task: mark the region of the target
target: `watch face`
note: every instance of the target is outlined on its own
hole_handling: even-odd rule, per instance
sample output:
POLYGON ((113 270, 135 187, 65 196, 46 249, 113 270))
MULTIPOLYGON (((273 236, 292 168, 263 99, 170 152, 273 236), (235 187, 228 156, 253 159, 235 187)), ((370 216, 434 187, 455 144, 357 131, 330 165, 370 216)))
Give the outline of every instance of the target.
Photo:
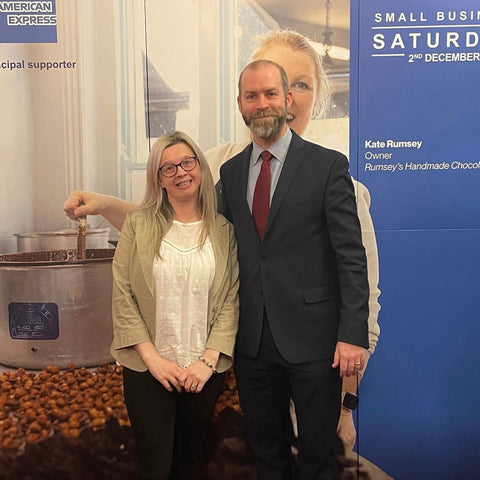
POLYGON ((343 399, 342 406, 350 410, 354 410, 357 407, 358 403, 358 399, 357 395, 347 392, 346 392, 343 399))

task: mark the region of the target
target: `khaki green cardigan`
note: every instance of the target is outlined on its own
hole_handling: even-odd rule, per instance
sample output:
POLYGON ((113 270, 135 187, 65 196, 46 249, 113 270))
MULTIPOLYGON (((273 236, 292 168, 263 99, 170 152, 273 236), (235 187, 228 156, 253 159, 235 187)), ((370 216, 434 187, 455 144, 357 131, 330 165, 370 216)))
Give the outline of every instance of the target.
MULTIPOLYGON (((153 274, 154 250, 147 242, 145 235, 148 219, 144 210, 138 210, 127 215, 116 250, 113 262, 113 285, 112 308, 114 336, 110 351, 113 357, 122 365, 136 371, 144 371, 148 368, 134 348, 136 344, 148 341, 155 343, 155 305, 153 285, 153 274)), ((237 249, 232 225, 222 215, 217 215, 214 229, 210 234, 215 260, 215 273, 209 301, 208 332, 206 347, 220 352, 217 371, 222 372, 229 368, 232 364, 235 339, 238 327, 239 308, 238 303, 238 272, 237 249)))

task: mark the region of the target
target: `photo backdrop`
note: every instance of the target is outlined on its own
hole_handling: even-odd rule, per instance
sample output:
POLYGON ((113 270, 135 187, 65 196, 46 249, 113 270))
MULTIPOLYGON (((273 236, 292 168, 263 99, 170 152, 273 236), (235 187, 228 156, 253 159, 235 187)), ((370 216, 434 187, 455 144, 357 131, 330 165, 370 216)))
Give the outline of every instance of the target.
MULTIPOLYGON (((404 0, 351 0, 350 77, 351 98, 348 106, 348 59, 336 63, 337 110, 347 111, 327 120, 313 119, 305 137, 348 153, 348 108, 350 108, 350 158, 352 175, 369 188, 380 256, 380 341, 361 384, 357 451, 397 480, 474 478, 476 471, 476 435, 480 420, 475 401, 480 394, 476 369, 479 362, 479 213, 480 161, 479 152, 480 9, 474 0, 404 0)), ((79 187, 138 201, 143 193, 144 169, 150 140, 166 126, 184 129, 206 150, 224 141, 244 138, 244 129, 235 111, 236 77, 252 50, 251 37, 272 28, 293 28, 320 42, 333 30, 333 39, 348 50, 347 0, 307 2, 267 1, 179 0, 173 4, 163 0, 53 0, 45 2, 0 1, 0 145, 2 168, 0 179, 0 254, 16 249, 15 233, 55 229, 69 225, 61 209, 68 192, 79 187), (153 109, 147 116, 146 95, 163 105, 165 115, 153 109), (281 15, 287 7, 295 11, 295 19, 281 15)), ((52 459, 71 464, 76 472, 95 464, 114 471, 117 458, 117 474, 127 476, 132 467, 130 439, 123 428, 128 424, 121 399, 121 381, 117 369, 101 367, 98 372, 66 371, 66 377, 104 378, 119 403, 113 420, 104 418, 103 438, 107 449, 100 458, 93 452, 80 466, 76 441, 60 441, 57 435, 48 436, 47 450, 41 450, 41 442, 33 444, 34 456, 11 460, 12 448, 7 446, 1 452, 0 470, 16 468, 28 473, 48 470, 52 459), (52 456, 63 449, 73 455, 69 460, 52 456)), ((55 366, 45 374, 61 382, 55 366)), ((6 390, 1 390, 0 403, 8 408, 6 390)), ((14 446, 24 448, 24 437, 18 435, 14 446)), ((92 226, 103 226, 101 218, 91 218, 92 226)), ((83 437, 88 446, 99 443, 92 437, 83 437)), ((23 372, 17 381, 30 382, 23 372)), ((82 429, 94 420, 83 418, 82 429)))

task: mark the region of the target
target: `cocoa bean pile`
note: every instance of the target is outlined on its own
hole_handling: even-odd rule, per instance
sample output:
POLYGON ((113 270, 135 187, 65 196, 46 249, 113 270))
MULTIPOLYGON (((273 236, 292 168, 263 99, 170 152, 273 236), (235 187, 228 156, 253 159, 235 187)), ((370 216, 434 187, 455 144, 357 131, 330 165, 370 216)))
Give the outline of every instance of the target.
POLYGON ((15 371, 5 371, 0 378, 0 449, 22 451, 26 444, 37 443, 58 432, 67 437, 78 437, 82 429, 88 427, 95 431, 104 428, 107 420, 111 418, 116 419, 121 427, 129 425, 128 415, 124 404, 121 367, 107 364, 101 365, 94 371, 83 368, 75 368, 74 364, 69 364, 66 370, 61 371, 58 367, 49 365, 38 373, 27 373, 22 367, 15 371))

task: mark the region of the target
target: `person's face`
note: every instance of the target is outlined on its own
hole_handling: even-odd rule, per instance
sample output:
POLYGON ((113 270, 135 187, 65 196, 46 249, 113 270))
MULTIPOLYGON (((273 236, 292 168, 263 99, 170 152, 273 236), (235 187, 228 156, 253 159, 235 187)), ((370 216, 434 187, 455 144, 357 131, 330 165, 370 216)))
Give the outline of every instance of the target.
MULTIPOLYGON (((174 204, 177 201, 188 201, 197 200, 201 181, 201 172, 198 160, 197 159, 195 166, 192 170, 186 171, 180 166, 178 166, 175 174, 170 177, 166 177, 160 172, 158 173, 161 186, 166 189, 170 203, 174 204)), ((185 159, 190 159, 195 156, 194 152, 184 143, 179 143, 164 149, 161 158, 159 168, 168 165, 177 165, 185 159)))
POLYGON ((256 69, 248 69, 243 72, 241 83, 241 90, 238 100, 238 106, 246 125, 249 127, 254 137, 266 140, 275 140, 285 131, 285 127, 287 115, 287 109, 291 102, 291 96, 290 92, 285 96, 282 88, 280 72, 274 65, 263 65, 256 69))
POLYGON ((300 51, 294 51, 289 46, 278 45, 268 49, 262 54, 262 58, 272 61, 283 67, 287 75, 292 96, 292 103, 288 110, 287 123, 297 134, 302 135, 309 123, 315 110, 318 87, 315 77, 315 67, 309 55, 300 51))

